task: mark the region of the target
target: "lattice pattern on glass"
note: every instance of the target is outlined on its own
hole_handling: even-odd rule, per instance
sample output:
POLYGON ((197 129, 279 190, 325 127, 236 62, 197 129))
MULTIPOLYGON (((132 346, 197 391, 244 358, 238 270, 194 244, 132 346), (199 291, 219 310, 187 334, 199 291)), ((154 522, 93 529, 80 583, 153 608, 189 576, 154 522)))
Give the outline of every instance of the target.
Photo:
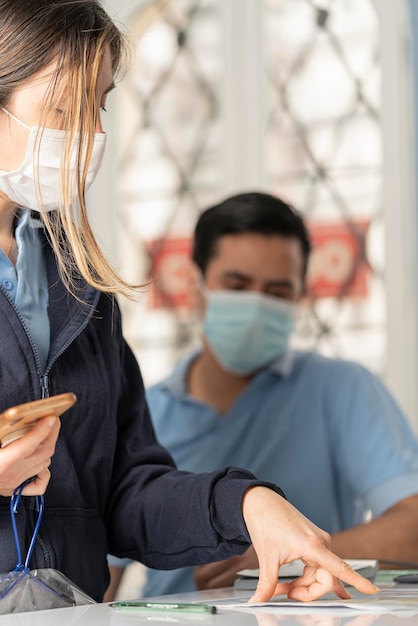
MULTIPOLYGON (((328 246, 328 272, 335 280, 334 297, 317 299, 312 295, 310 311, 305 315, 300 325, 297 344, 306 347, 314 347, 327 354, 359 359, 380 372, 384 372, 386 339, 384 272, 384 234, 382 208, 382 137, 380 123, 380 91, 381 69, 379 55, 379 26, 372 0, 263 0, 264 55, 267 89, 265 151, 266 185, 271 191, 283 196, 296 206, 312 224, 327 223, 327 227, 346 225, 347 234, 357 241, 357 255, 352 266, 348 263, 343 245, 328 246), (359 297, 348 297, 351 277, 360 266, 367 267, 367 293, 359 297)), ((312 272, 319 271, 313 258, 312 272)))
MULTIPOLYGON (((149 278, 147 271, 168 238, 190 236, 201 207, 209 204, 218 196, 223 184, 219 155, 222 139, 219 111, 219 85, 222 69, 222 58, 220 40, 222 36, 216 0, 175 0, 155 2, 139 12, 131 28, 137 31, 135 65, 124 83, 127 87, 121 98, 123 110, 121 176, 121 209, 125 231, 124 237, 130 250, 131 268, 130 277, 135 280, 149 278)), ((170 305, 170 295, 168 291, 165 310, 152 311, 143 307, 141 312, 135 304, 125 304, 126 332, 135 349, 147 360, 143 368, 150 379, 161 377, 161 361, 173 358, 179 348, 189 342, 193 330, 180 312, 170 305)))
MULTIPOLYGON (((380 124, 380 91, 379 26, 372 0, 253 0, 260 3, 260 21, 254 23, 254 37, 260 36, 265 89, 260 93, 265 113, 258 126, 264 134, 264 177, 259 186, 290 200, 315 228, 317 245, 311 264, 311 287, 321 270, 319 251, 327 259, 332 297, 312 297, 299 326, 297 345, 316 348, 324 353, 359 359, 384 374, 386 333, 384 273, 384 229, 381 198, 382 178, 382 140, 380 124)), ((122 87, 121 162, 121 209, 125 231, 123 252, 133 280, 143 280, 168 241, 190 236, 199 211, 218 199, 229 185, 222 170, 222 128, 226 92, 222 91, 225 39, 241 36, 236 32, 227 32, 221 18, 221 0, 157 0, 139 11, 130 28, 137 31, 135 66, 122 87)), ((145 305, 125 305, 125 331, 140 359, 147 380, 158 379, 171 368, 180 347, 190 344, 194 326, 174 305, 169 288, 164 290, 164 307, 152 311, 145 305)), ((181 242, 178 256, 171 256, 174 279, 182 282, 181 242)))

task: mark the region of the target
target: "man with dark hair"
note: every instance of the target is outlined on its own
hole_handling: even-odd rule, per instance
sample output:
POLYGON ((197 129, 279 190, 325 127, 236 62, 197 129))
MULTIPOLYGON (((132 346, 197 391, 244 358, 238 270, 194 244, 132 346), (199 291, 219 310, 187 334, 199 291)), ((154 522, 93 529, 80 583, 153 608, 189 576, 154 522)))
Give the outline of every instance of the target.
MULTIPOLYGON (((303 294, 311 243, 301 215, 279 199, 264 193, 244 193, 230 198, 204 212, 196 225, 193 253, 203 326, 202 346, 178 364, 169 378, 147 390, 147 397, 158 438, 168 448, 180 469, 206 472, 229 464, 247 468, 264 480, 281 483, 290 501, 317 525, 331 533, 333 552, 344 558, 368 558, 418 565, 418 444, 404 415, 382 383, 361 365, 308 352, 296 352, 288 348, 298 304, 303 294)), ((255 553, 251 548, 245 555, 205 566, 165 572, 149 570, 144 596, 192 590, 196 580, 200 589, 231 585, 238 570, 257 567, 255 553)))
POLYGON ((216 253, 216 246, 221 238, 227 235, 237 235, 243 233, 256 233, 268 236, 279 235, 286 238, 294 238, 299 240, 303 263, 303 279, 305 279, 311 247, 309 234, 302 218, 292 207, 278 198, 265 193, 242 193, 227 199, 202 213, 196 225, 193 243, 193 261, 204 275, 209 261, 216 253))

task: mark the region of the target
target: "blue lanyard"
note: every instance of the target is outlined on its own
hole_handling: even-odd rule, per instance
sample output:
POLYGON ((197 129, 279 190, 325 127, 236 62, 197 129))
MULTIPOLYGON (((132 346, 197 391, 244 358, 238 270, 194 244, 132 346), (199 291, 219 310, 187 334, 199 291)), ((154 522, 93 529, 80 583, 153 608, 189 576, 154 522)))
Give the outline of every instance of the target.
POLYGON ((13 494, 10 501, 10 513, 13 532, 17 555, 17 564, 14 571, 29 571, 29 563, 31 559, 42 519, 44 508, 44 496, 35 496, 35 508, 38 514, 37 520, 35 526, 24 564, 22 560, 22 553, 17 530, 16 520, 16 516, 18 512, 18 508, 22 495, 23 489, 34 479, 30 478, 14 490, 13 494))

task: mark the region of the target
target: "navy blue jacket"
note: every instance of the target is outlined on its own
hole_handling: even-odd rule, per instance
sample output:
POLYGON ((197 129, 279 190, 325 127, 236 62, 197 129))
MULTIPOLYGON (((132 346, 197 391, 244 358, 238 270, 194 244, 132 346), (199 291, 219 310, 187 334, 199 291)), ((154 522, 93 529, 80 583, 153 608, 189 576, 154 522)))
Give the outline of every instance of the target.
MULTIPOLYGON (((241 513, 242 495, 249 486, 261 483, 249 472, 235 468, 226 468, 212 473, 196 475, 176 470, 172 458, 156 440, 147 409, 141 377, 135 358, 122 337, 120 313, 115 300, 79 282, 80 301, 69 295, 59 278, 54 256, 49 246, 45 246, 49 287, 49 314, 51 322, 50 353, 46 371, 41 371, 33 342, 25 331, 24 324, 5 292, 0 291, 0 411, 13 405, 39 398, 45 393, 51 395, 70 391, 76 394, 79 402, 61 417, 61 429, 51 467, 51 478, 45 497, 45 513, 30 568, 52 567, 59 569, 95 599, 100 601, 108 584, 107 553, 134 558, 153 568, 168 569, 218 560, 243 552, 249 546, 249 538, 241 513)), ((14 569, 16 557, 9 517, 9 498, 0 497, 0 573, 14 569)), ((26 497, 19 509, 18 520, 21 544, 27 548, 34 524, 34 498, 26 497)))

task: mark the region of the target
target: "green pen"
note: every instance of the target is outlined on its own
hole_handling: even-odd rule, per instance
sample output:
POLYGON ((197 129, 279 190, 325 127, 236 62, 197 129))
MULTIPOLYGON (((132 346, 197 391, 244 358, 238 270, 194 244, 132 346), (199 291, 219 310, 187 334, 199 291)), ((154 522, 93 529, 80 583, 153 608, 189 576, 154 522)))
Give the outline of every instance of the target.
POLYGON ((216 607, 211 605, 195 603, 178 603, 164 602, 142 601, 136 601, 132 600, 130 601, 121 601, 109 604, 113 609, 123 611, 134 611, 138 610, 151 611, 159 611, 189 613, 197 613, 216 614, 216 607))

